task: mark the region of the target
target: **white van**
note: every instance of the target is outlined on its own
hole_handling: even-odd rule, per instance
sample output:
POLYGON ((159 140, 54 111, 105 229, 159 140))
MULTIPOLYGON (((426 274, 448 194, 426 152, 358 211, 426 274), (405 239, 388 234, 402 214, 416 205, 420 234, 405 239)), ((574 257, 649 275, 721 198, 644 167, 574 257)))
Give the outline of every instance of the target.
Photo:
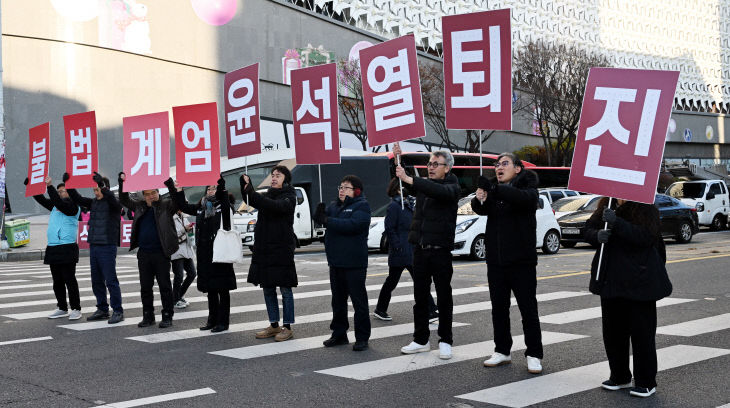
POLYGON ((683 181, 674 183, 666 190, 666 194, 679 200, 697 210, 699 225, 708 226, 713 230, 719 230, 726 227, 728 222, 728 215, 730 212, 730 201, 727 187, 723 181, 719 180, 698 180, 696 181, 683 181))

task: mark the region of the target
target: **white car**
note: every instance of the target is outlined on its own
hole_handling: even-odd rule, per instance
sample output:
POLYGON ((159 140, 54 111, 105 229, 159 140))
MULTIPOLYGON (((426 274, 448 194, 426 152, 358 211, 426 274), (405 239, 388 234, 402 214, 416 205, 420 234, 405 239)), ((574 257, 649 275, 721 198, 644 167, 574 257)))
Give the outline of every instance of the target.
POLYGON ((379 250, 380 252, 387 253, 387 241, 385 233, 384 224, 385 215, 389 204, 388 204, 372 212, 370 228, 367 242, 369 250, 379 250))
MULTIPOLYGON (((474 195, 474 193, 460 200, 457 215, 455 242, 455 248, 452 252, 453 255, 468 255, 475 259, 482 260, 486 258, 485 232, 487 216, 479 216, 472 211, 470 202, 474 195)), ((543 253, 550 254, 558 253, 560 246, 560 228, 546 197, 540 194, 540 205, 536 213, 537 227, 536 236, 537 248, 542 248, 543 253)))
POLYGON ((553 202, 551 206, 553 210, 555 218, 558 219, 567 214, 583 210, 587 208, 595 207, 602 196, 598 195, 579 195, 581 196, 566 197, 553 202))

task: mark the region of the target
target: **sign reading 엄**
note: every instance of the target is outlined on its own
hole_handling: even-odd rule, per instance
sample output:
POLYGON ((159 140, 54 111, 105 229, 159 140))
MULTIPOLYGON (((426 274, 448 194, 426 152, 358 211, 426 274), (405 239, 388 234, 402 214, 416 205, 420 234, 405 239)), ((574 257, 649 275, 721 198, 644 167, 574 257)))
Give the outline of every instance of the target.
POLYGON ((131 117, 123 117, 123 169, 126 175, 126 180, 124 184, 126 191, 137 191, 147 189, 153 189, 161 187, 169 176, 170 154, 169 129, 168 112, 161 112, 131 117))
POLYGON ((679 74, 677 71, 663 71, 605 68, 592 68, 589 73, 584 97, 568 187, 574 190, 651 204, 654 200, 669 121, 679 74))
POLYGON ((63 117, 64 123, 66 154, 66 171, 70 177, 66 184, 67 188, 80 188, 93 187, 97 185, 92 178, 94 172, 98 171, 97 129, 94 110, 89 112, 68 115, 63 117))
POLYGON ((48 122, 41 125, 29 129, 29 140, 28 177, 28 185, 26 186, 25 197, 43 194, 46 192, 46 186, 45 179, 49 172, 50 158, 50 125, 48 122))
POLYGON ((259 92, 259 64, 257 63, 225 74, 224 81, 225 118, 227 153, 229 159, 257 154, 261 151, 259 92))
POLYGON ((215 184, 220 176, 220 157, 218 120, 216 102, 201 104, 173 107, 173 114, 175 134, 176 179, 180 186, 202 186, 215 184))

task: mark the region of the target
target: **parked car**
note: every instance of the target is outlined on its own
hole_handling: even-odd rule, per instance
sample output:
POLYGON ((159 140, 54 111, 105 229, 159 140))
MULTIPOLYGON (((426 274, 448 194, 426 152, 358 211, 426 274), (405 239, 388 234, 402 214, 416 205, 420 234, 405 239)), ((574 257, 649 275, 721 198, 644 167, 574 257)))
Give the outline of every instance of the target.
POLYGON ((683 181, 674 183, 668 187, 666 194, 679 200, 697 210, 699 225, 708 226, 713 230, 720 230, 724 228, 728 225, 728 217, 730 213, 730 201, 727 187, 723 181, 719 180, 700 180, 696 181, 683 181))
POLYGON ((554 212, 556 219, 558 219, 564 215, 584 209, 592 206, 594 208, 601 196, 597 195, 580 195, 571 197, 563 198, 553 202, 551 206, 554 212))
MULTIPOLYGON (((658 208, 660 215, 662 237, 667 238, 672 238, 681 243, 690 242, 694 234, 698 232, 697 216, 695 208, 690 207, 678 200, 663 194, 656 194, 654 205, 658 208)), ((558 219, 562 234, 561 245, 570 249, 580 242, 586 242, 584 236, 586 223, 598 206, 598 199, 593 204, 575 212, 564 215, 558 219)))
POLYGON ((371 213, 371 221, 368 239, 368 250, 377 250, 383 253, 388 253, 388 248, 387 235, 385 234, 384 221, 389 204, 386 204, 371 213))
POLYGON ((571 197, 578 196, 582 193, 576 191, 564 188, 559 188, 556 187, 552 188, 543 188, 538 190, 540 195, 546 196, 550 205, 556 201, 566 197, 571 197))

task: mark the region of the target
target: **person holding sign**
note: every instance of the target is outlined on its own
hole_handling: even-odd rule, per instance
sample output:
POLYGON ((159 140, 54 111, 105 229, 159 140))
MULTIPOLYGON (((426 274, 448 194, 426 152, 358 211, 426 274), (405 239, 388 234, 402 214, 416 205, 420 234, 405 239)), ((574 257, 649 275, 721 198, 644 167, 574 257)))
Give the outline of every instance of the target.
POLYGON ((296 199, 295 189, 291 185, 291 173, 287 167, 279 165, 271 169, 271 186, 265 193, 261 194, 255 191, 248 175, 242 175, 240 179, 241 189, 244 201, 259 211, 254 236, 254 247, 247 282, 260 286, 263 290, 270 326, 254 334, 257 339, 273 338, 277 341, 286 341, 293 337, 291 326, 294 322, 294 301, 292 288, 298 285, 294 256, 296 245, 296 238, 293 228, 296 199), (283 306, 283 326, 279 327, 279 308, 276 290, 277 285, 280 289, 283 306))
POLYGON ((162 304, 162 320, 159 324, 158 328, 167 328, 172 326, 172 320, 174 313, 174 299, 172 285, 170 279, 171 257, 179 248, 173 215, 177 212, 177 205, 169 198, 161 199, 157 189, 151 189, 143 190, 143 200, 132 198, 123 188, 126 177, 125 173, 121 172, 118 177, 120 201, 128 209, 134 212, 129 251, 139 248, 137 256, 140 280, 140 292, 143 309, 143 319, 137 324, 140 328, 155 325, 153 285, 156 279, 158 285, 162 304))
POLYGON ((367 293, 365 285, 368 262, 367 238, 371 217, 370 207, 363 193, 363 184, 359 176, 347 175, 342 180, 338 188, 338 200, 325 207, 325 203, 319 203, 312 218, 316 223, 326 226, 325 249, 330 272, 333 316, 330 326, 332 333, 331 337, 323 342, 325 347, 348 344, 347 331, 349 327, 347 299, 349 296, 355 311, 354 320, 356 342, 353 346, 353 351, 363 351, 368 349, 368 342, 371 331, 367 293))
POLYGON ((237 286, 233 265, 229 263, 213 263, 213 244, 219 229, 230 230, 231 222, 231 211, 228 192, 225 187, 225 181, 221 175, 216 185, 207 186, 206 193, 197 204, 188 204, 183 191, 178 191, 172 178, 164 181, 178 209, 190 215, 196 216, 196 233, 195 237, 197 264, 197 286, 199 291, 207 293, 209 313, 207 323, 199 330, 210 330, 214 333, 228 330, 230 314, 230 290, 235 290, 237 286))
MULTIPOLYGON (((115 324, 124 320, 121 292, 116 272, 116 258, 120 237, 120 219, 122 207, 119 201, 109 189, 109 180, 95 171, 93 180, 97 185, 93 187, 94 199, 83 197, 74 189, 67 189, 69 195, 78 206, 90 209, 89 227, 87 241, 89 245, 92 289, 97 301, 97 309, 87 320, 92 321, 108 319, 108 324, 115 324), (113 312, 110 318, 108 311, 110 302, 113 312), (107 288, 109 292, 109 303, 107 303, 107 288)), ((64 173, 63 179, 65 183, 69 178, 68 173, 64 173)))
MULTIPOLYGON (((44 263, 50 266, 53 283, 53 289, 57 302, 57 309, 47 317, 50 319, 55 319, 68 316, 70 320, 79 320, 82 316, 81 311, 79 289, 75 274, 79 256, 79 250, 76 240, 80 210, 79 206, 72 201, 67 192, 64 183, 60 183, 54 188, 51 177, 46 175, 45 182, 49 198, 41 194, 32 196, 39 204, 51 212, 48 223, 47 234, 47 240, 48 244, 44 255, 44 263), (67 290, 71 310, 69 314, 66 296, 67 290)), ((29 180, 26 178, 23 184, 28 185, 29 180)))
POLYGON ((618 199, 617 209, 607 208, 607 198, 603 198, 586 225, 585 239, 594 246, 605 245, 602 259, 599 264, 599 248, 594 256, 591 268, 590 292, 600 296, 603 327, 603 338, 610 369, 610 378, 601 384, 602 388, 612 391, 631 387, 630 396, 647 397, 656 392, 657 357, 655 339, 657 324, 656 301, 670 295, 673 289, 666 270, 666 251, 660 228, 659 210, 653 205, 618 199), (634 382, 632 387, 632 373, 629 367, 629 341, 633 351, 634 382), (608 223, 610 229, 603 229, 604 223, 608 223), (600 268, 599 280, 595 279, 600 268))
MULTIPOLYGON (((396 168, 396 176, 402 180, 416 196, 416 206, 407 241, 415 246, 413 279, 415 304, 413 308, 414 318, 414 341, 400 349, 402 353, 409 354, 430 351, 429 307, 428 303, 432 278, 436 289, 439 318, 439 358, 444 359, 451 359, 453 305, 452 292, 450 284, 453 273, 452 254, 460 190, 457 177, 450 172, 455 162, 452 155, 449 151, 437 151, 432 153, 427 164, 428 178, 410 177, 399 164, 396 168)), ((400 146, 396 143, 392 152, 398 157, 402 152, 400 146)))
POLYGON ((475 214, 488 215, 485 236, 487 258, 489 291, 492 304, 492 315, 495 349, 491 357, 483 362, 486 367, 493 367, 511 362, 510 352, 512 345, 509 314, 511 292, 514 293, 522 318, 524 336, 527 347, 525 352, 528 372, 535 374, 541 373, 543 353, 536 295, 536 267, 537 263, 536 242, 536 213, 538 206, 538 177, 536 173, 525 169, 521 160, 511 153, 501 153, 495 162, 496 184, 480 175, 475 198, 470 203, 475 214))

